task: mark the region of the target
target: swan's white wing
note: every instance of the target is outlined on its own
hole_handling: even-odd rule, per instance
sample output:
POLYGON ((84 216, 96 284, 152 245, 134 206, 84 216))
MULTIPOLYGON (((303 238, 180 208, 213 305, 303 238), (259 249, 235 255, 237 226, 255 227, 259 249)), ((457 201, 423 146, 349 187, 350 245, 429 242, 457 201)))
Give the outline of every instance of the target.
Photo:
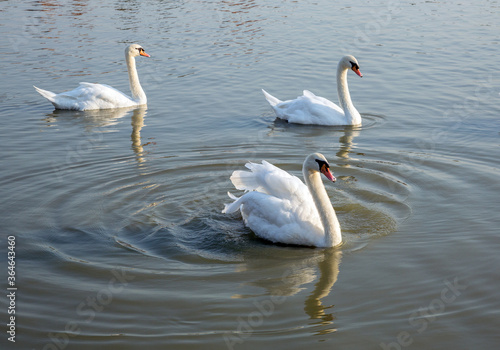
POLYGON ((331 101, 325 98, 318 96, 314 94, 308 90, 304 90, 303 93, 304 97, 308 98, 311 102, 318 105, 322 105, 326 107, 330 108, 338 112, 339 114, 344 115, 344 112, 341 107, 337 105, 331 101))
POLYGON ((244 165, 251 171, 234 171, 230 179, 237 189, 247 191, 256 191, 268 194, 278 198, 292 200, 301 200, 305 196, 310 196, 307 186, 298 178, 264 160, 259 164, 250 162, 244 165))
POLYGON ((118 90, 106 84, 97 84, 82 82, 79 87, 71 91, 59 94, 62 98, 69 99, 76 99, 76 104, 80 110, 102 109, 122 107, 128 107, 136 105, 137 103, 133 101, 130 97, 118 90))

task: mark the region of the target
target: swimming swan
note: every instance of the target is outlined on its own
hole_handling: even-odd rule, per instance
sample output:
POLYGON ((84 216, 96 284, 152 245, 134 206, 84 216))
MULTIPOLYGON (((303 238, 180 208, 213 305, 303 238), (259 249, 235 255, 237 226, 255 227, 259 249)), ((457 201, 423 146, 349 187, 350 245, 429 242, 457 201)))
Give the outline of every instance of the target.
POLYGON ((292 123, 305 124, 326 125, 330 126, 337 125, 361 125, 362 121, 359 113, 353 105, 351 100, 347 82, 347 72, 349 69, 355 72, 358 76, 362 77, 358 62, 354 56, 345 56, 339 61, 337 69, 337 89, 340 107, 325 98, 317 96, 307 90, 303 90, 303 95, 293 100, 281 101, 263 90, 264 95, 274 110, 278 118, 286 120, 292 123))
POLYGON ((135 57, 140 56, 150 57, 140 45, 132 44, 126 48, 125 53, 126 60, 132 97, 131 97, 108 85, 81 82, 79 86, 73 90, 57 94, 49 91, 34 87, 39 93, 53 104, 56 109, 79 110, 81 111, 86 110, 105 109, 137 106, 146 104, 147 100, 146 96, 140 84, 135 62, 135 57))
POLYGON ((245 224, 259 237, 275 242, 298 245, 321 247, 330 247, 339 245, 342 241, 340 225, 320 177, 320 173, 324 174, 328 179, 334 182, 335 178, 329 170, 329 165, 325 157, 319 153, 315 153, 308 156, 304 161, 302 171, 305 180, 305 184, 298 178, 265 161, 259 164, 249 162, 245 166, 252 171, 235 170, 230 178, 236 189, 247 191, 242 196, 238 198, 228 192, 229 197, 235 201, 230 204, 226 204, 223 213, 232 213, 240 210, 245 224))

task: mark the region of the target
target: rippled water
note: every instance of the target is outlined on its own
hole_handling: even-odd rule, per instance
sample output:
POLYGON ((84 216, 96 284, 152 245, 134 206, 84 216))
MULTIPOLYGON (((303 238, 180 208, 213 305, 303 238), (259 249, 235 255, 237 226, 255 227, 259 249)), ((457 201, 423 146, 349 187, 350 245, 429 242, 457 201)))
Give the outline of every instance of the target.
MULTIPOLYGON (((1 1, 0 32, 3 36, 1 107, 3 148, 0 171, 3 284, 7 288, 7 235, 16 236, 16 343, 9 342, 5 330, 0 338, 1 348, 38 349, 303 349, 311 346, 318 349, 491 349, 499 346, 499 208, 500 104, 498 2, 392 1, 388 2, 288 1, 104 1, 1 1), (240 216, 220 214, 229 191, 236 193, 229 179, 232 171, 243 168, 245 162, 265 159, 300 177, 304 156, 319 150, 329 159, 338 182, 326 186, 341 223, 345 242, 341 249, 317 249, 275 245, 259 239, 242 224, 240 216), (348 53, 357 56, 364 78, 348 74, 352 99, 365 120, 362 127, 325 127, 293 125, 277 121, 259 89, 263 88, 281 99, 294 98, 305 88, 336 101, 335 68, 339 57, 348 53), (152 57, 137 59, 139 75, 148 97, 148 108, 84 112, 57 111, 32 89, 33 85, 58 92, 74 88, 80 81, 101 82, 129 91, 122 51, 128 42, 139 42, 152 57)), ((2 324, 8 324, 8 298, 0 298, 2 324)))

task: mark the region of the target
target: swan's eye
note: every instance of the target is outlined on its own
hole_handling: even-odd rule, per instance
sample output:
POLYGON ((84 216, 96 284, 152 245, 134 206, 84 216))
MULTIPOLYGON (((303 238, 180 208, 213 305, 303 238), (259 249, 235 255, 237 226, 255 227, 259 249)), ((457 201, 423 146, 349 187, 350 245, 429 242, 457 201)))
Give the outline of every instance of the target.
POLYGON ((355 62, 350 61, 351 65, 351 69, 355 70, 359 70, 359 68, 358 64, 354 63, 355 62))
POLYGON ((324 165, 327 169, 329 169, 329 165, 328 163, 324 161, 319 159, 315 159, 315 160, 318 164, 320 170, 324 165))

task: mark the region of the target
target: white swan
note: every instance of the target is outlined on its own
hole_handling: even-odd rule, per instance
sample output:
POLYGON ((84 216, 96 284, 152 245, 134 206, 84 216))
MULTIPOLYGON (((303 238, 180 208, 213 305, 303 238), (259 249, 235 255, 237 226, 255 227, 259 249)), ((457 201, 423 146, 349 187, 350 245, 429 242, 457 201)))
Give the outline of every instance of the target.
POLYGON ((281 101, 263 90, 264 95, 274 110, 278 118, 286 120, 292 123, 305 124, 326 125, 330 126, 337 125, 362 125, 361 117, 351 100, 347 82, 347 70, 350 69, 355 72, 358 76, 362 77, 357 60, 352 56, 345 56, 339 61, 337 69, 337 89, 340 107, 325 98, 317 96, 307 90, 303 90, 303 95, 293 100, 281 101))
POLYGON ((131 97, 108 85, 81 82, 79 86, 73 90, 57 94, 49 91, 34 87, 39 93, 53 104, 56 109, 79 110, 81 111, 86 110, 105 109, 137 106, 146 104, 147 100, 146 96, 140 84, 135 62, 135 57, 140 56, 150 57, 140 45, 132 44, 126 48, 125 53, 126 60, 132 97, 131 97))
POLYGON ((234 171, 230 179, 238 190, 250 191, 238 198, 228 192, 229 198, 236 200, 230 204, 226 204, 223 213, 232 213, 240 209, 245 224, 259 237, 275 242, 298 245, 322 247, 330 247, 339 245, 342 241, 340 225, 320 177, 320 173, 324 174, 330 181, 335 181, 325 157, 319 153, 315 153, 308 156, 303 163, 303 174, 306 185, 298 178, 265 161, 261 164, 247 163, 245 166, 252 171, 234 171))

